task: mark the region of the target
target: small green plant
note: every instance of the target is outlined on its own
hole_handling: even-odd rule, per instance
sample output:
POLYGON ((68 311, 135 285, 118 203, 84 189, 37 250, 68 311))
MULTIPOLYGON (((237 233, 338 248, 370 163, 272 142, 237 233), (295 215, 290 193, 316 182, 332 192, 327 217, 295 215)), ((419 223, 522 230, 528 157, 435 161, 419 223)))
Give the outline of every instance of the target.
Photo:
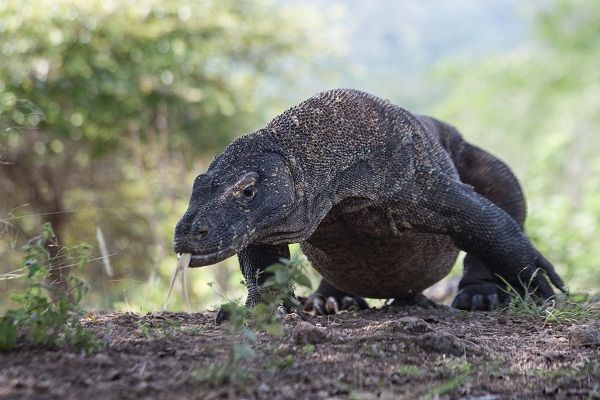
POLYGON ((396 372, 399 376, 404 377, 415 377, 420 376, 424 374, 424 371, 420 369, 414 365, 404 364, 397 366, 396 372))
MULTIPOLYGON (((201 369, 194 370, 189 376, 193 381, 215 387, 226 382, 239 382, 251 378, 251 372, 244 368, 244 364, 252 360, 255 356, 254 346, 257 341, 257 332, 261 331, 276 337, 282 336, 284 332, 284 327, 279 317, 279 309, 283 306, 288 308, 301 306, 293 294, 294 286, 299 285, 311 287, 310 279, 304 273, 305 262, 300 258, 295 258, 291 260, 284 260, 267 268, 268 277, 259 290, 264 301, 251 308, 242 306, 236 302, 228 302, 221 307, 222 312, 227 314, 230 325, 231 333, 239 339, 239 335, 241 332, 241 339, 230 343, 227 361, 224 365, 214 365, 201 369)), ((282 359, 276 367, 281 370, 293 364, 293 358, 289 356, 282 359)))
POLYGON ((140 323, 138 323, 138 333, 143 336, 145 337, 149 337, 150 335, 150 328, 148 324, 144 322, 140 323))
POLYGON ((433 387, 420 397, 422 399, 430 399, 438 397, 442 395, 459 387, 467 381, 469 377, 469 373, 461 373, 452 377, 446 381, 440 384, 433 387))
MULTIPOLYGON (((84 295, 86 288, 84 282, 73 276, 69 277, 69 293, 64 293, 53 291, 54 297, 50 299, 47 292, 54 288, 46 282, 48 274, 48 266, 52 263, 44 245, 54 234, 50 225, 46 224, 39 238, 24 247, 24 256, 22 264, 26 286, 22 292, 13 293, 12 299, 19 304, 19 308, 7 311, 0 319, 0 350, 4 351, 14 349, 18 343, 22 339, 30 343, 47 347, 58 347, 69 346, 89 353, 100 349, 104 346, 93 333, 82 327, 80 323, 82 312, 78 305, 84 295)), ((81 245, 66 251, 68 254, 63 255, 73 261, 73 265, 84 266, 90 259, 90 247, 86 245, 81 245)))
POLYGON ((532 281, 526 284, 521 281, 522 290, 518 290, 504 279, 500 278, 506 286, 505 290, 510 297, 509 303, 504 310, 516 316, 534 319, 542 319, 544 324, 549 323, 554 323, 560 325, 584 321, 592 319, 596 316, 595 310, 584 302, 588 299, 586 296, 566 294, 560 297, 551 298, 542 301, 533 294, 530 289, 532 281))
POLYGON ((155 336, 156 337, 168 337, 173 335, 178 332, 185 332, 185 328, 181 328, 181 322, 176 319, 165 319, 160 321, 144 320, 137 322, 137 330, 139 334, 145 337, 155 336))
POLYGON ((194 382, 211 387, 218 387, 226 383, 241 383, 251 379, 252 375, 249 371, 241 367, 242 364, 249 361, 254 358, 254 352, 250 347, 243 344, 231 344, 226 364, 213 364, 207 367, 192 370, 190 374, 190 379, 194 382))
POLYGON ((453 358, 455 357, 450 358, 442 357, 442 368, 447 371, 452 375, 459 374, 466 374, 472 372, 474 366, 470 362, 463 358, 453 358))
POLYGON ((298 286, 303 286, 310 289, 312 287, 311 282, 305 272, 306 262, 302 256, 296 256, 290 260, 284 260, 267 268, 266 271, 269 275, 261 289, 261 294, 265 303, 277 307, 282 304, 289 307, 300 307, 300 304, 294 295, 294 289, 298 286))
POLYGON ((473 371, 473 365, 465 359, 461 358, 446 358, 444 355, 440 360, 439 375, 444 378, 447 377, 443 382, 432 387, 425 393, 418 398, 423 399, 430 399, 439 397, 459 387, 473 378, 475 371, 473 371))
POLYGON ((271 368, 275 371, 280 371, 288 368, 292 366, 293 366, 295 359, 294 361, 294 356, 291 354, 289 354, 277 360, 273 363, 273 368, 271 368))
POLYGON ((181 328, 182 332, 188 335, 195 336, 201 336, 205 334, 205 331, 203 327, 195 326, 187 326, 181 328))
POLYGON ((314 353, 316 350, 316 346, 313 344, 307 344, 302 347, 302 353, 306 355, 310 355, 314 353))
POLYGON ((528 369, 524 371, 525 376, 540 377, 546 377, 551 379, 568 378, 577 376, 579 372, 577 369, 569 368, 561 368, 556 370, 540 369, 534 368, 532 369, 528 369))
POLYGON ((181 321, 174 319, 167 318, 157 325, 157 329, 160 335, 165 337, 170 336, 177 332, 181 331, 181 321))

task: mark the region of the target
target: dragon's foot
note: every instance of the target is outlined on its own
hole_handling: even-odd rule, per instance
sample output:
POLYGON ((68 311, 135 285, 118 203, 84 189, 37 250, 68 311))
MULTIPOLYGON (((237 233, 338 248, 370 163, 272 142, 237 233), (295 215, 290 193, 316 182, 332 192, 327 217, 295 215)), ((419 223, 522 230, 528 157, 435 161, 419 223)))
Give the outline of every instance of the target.
POLYGON ((413 296, 406 297, 402 298, 398 298, 394 299, 390 306, 392 307, 411 306, 415 306, 425 308, 434 308, 438 306, 435 302, 431 300, 421 293, 418 293, 413 296))
POLYGON ((361 297, 349 294, 332 295, 328 296, 317 291, 309 296, 308 298, 299 298, 302 304, 304 311, 313 313, 316 315, 334 315, 344 310, 349 310, 353 309, 360 310, 368 309, 369 307, 365 300, 361 297))
POLYGON ((480 282, 466 285, 460 288, 459 292, 454 299, 451 306, 458 309, 469 311, 491 311, 497 308, 501 303, 501 297, 499 293, 499 287, 494 283, 486 283, 480 282))

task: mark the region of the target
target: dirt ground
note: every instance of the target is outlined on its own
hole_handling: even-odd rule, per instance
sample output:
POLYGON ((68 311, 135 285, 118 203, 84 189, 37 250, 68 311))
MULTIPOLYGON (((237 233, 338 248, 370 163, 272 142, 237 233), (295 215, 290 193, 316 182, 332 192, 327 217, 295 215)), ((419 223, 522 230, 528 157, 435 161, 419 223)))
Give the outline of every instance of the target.
POLYGON ((409 307, 349 312, 329 317, 311 317, 304 323, 293 317, 286 317, 287 333, 282 337, 272 337, 260 332, 255 346, 256 356, 252 361, 231 365, 225 372, 218 368, 227 364, 233 343, 240 341, 240 335, 231 334, 227 323, 218 327, 213 324, 214 314, 152 313, 143 316, 129 313, 89 314, 84 322, 109 344, 106 351, 90 355, 64 350, 47 350, 27 348, 0 354, 0 399, 134 399, 145 398, 168 399, 366 399, 431 398, 454 399, 556 398, 593 399, 600 398, 600 325, 597 321, 577 324, 550 324, 500 313, 462 313, 443 306, 434 310, 409 307))

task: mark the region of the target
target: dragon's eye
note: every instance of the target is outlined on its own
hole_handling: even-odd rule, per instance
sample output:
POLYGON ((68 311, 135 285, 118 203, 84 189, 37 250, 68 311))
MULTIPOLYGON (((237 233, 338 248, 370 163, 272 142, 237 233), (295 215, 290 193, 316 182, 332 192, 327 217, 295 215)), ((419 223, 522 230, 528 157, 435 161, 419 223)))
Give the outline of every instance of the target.
POLYGON ((245 198, 250 199, 254 197, 255 193, 254 187, 252 186, 248 186, 242 192, 245 198))
POLYGON ((206 174, 199 174, 195 179, 193 185, 195 187, 199 185, 204 178, 205 180, 206 174))

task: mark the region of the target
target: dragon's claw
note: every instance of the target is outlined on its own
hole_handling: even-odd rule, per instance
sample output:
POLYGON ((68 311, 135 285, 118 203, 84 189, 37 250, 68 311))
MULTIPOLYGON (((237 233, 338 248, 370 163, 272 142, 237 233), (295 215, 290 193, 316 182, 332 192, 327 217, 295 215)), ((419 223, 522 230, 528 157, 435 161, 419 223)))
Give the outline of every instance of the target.
POLYGON ((501 303, 500 298, 498 293, 499 289, 495 283, 479 283, 466 285, 462 288, 460 290, 454 299, 451 306, 458 309, 469 311, 491 311, 497 308, 501 303))
POLYGON ((315 292, 305 299, 302 299, 302 303, 304 311, 313 313, 320 316, 337 314, 343 311, 354 309, 361 310, 369 308, 366 302, 362 297, 352 295, 332 296, 326 296, 319 292, 315 292))

